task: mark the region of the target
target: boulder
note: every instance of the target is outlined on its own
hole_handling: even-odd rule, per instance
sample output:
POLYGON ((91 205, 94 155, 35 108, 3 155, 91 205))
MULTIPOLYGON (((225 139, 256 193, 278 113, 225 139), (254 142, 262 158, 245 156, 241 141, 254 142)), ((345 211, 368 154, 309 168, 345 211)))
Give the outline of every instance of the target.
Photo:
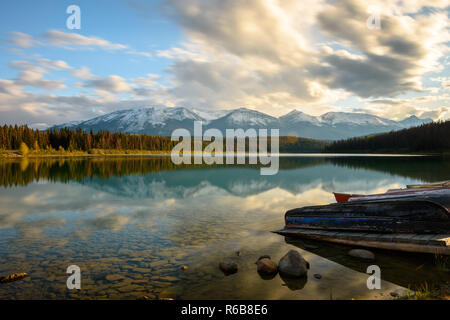
POLYGON ((362 249, 353 249, 348 252, 348 255, 359 259, 371 261, 375 260, 375 255, 370 251, 362 249))
POLYGON ((296 278, 288 277, 281 274, 280 273, 280 278, 282 279, 284 283, 282 285, 287 287, 288 288, 293 291, 298 290, 302 290, 305 286, 307 282, 308 278, 309 277, 303 276, 305 277, 296 278))
POLYGON ((257 271, 262 275, 269 275, 276 274, 278 270, 278 267, 276 263, 271 260, 267 258, 264 258, 257 261, 257 271))
POLYGON ((220 270, 226 275, 230 275, 236 273, 238 270, 238 266, 236 263, 232 262, 220 262, 219 265, 220 270))
POLYGON ((255 263, 256 265, 258 262, 258 261, 265 258, 270 260, 272 258, 268 255, 263 255, 259 257, 255 263))
POLYGON ((302 277, 306 275, 309 264, 300 254, 300 253, 294 250, 290 250, 286 255, 281 258, 278 265, 278 269, 280 273, 286 277, 291 277, 295 278, 302 277))

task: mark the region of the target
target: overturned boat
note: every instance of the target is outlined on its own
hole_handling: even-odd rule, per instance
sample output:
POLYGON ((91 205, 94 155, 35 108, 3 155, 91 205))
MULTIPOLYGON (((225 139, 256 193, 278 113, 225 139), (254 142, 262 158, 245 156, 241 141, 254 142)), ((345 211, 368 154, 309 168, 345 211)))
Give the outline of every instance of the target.
POLYGON ((392 191, 376 195, 359 195, 342 202, 327 205, 311 206, 289 210, 285 215, 285 229, 276 232, 289 236, 296 236, 328 241, 345 244, 405 251, 450 254, 450 188, 446 187, 427 186, 427 188, 410 188, 415 192, 392 191))
POLYGON ((380 194, 365 195, 359 194, 355 194, 341 193, 333 192, 336 200, 339 203, 351 201, 372 200, 388 199, 401 198, 408 198, 421 196, 447 194, 450 187, 450 181, 442 181, 433 183, 425 184, 407 185, 406 188, 398 189, 391 189, 384 193, 380 194))

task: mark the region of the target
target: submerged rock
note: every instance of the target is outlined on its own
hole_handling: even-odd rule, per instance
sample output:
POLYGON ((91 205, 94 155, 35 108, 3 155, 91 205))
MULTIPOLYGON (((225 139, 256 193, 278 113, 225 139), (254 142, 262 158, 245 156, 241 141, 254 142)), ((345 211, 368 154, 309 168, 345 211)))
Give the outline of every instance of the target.
POLYGON ((286 276, 284 276, 281 274, 280 273, 280 277, 283 281, 284 282, 283 286, 285 286, 291 290, 294 291, 298 290, 302 290, 305 286, 307 282, 308 278, 306 276, 298 278, 294 278, 286 276))
POLYGON ((353 257, 365 260, 371 261, 375 260, 375 255, 370 251, 362 249, 353 249, 348 252, 348 255, 353 257))
POLYGON ((391 296, 395 298, 402 299, 407 298, 409 293, 409 296, 414 296, 415 294, 415 292, 411 290, 408 293, 408 289, 404 288, 398 288, 391 292, 390 293, 391 296))
POLYGON ((278 267, 276 263, 271 260, 267 258, 263 258, 257 261, 257 271, 262 275, 272 275, 277 273, 278 271, 278 267))
POLYGON ((3 277, 0 278, 0 283, 8 283, 18 281, 23 279, 29 275, 26 273, 16 273, 14 274, 13 274, 3 277))
POLYGON ((238 266, 236 263, 232 262, 220 262, 219 265, 220 270, 226 275, 230 275, 236 273, 238 270, 238 266))
POLYGON ((291 277, 295 278, 305 276, 309 267, 309 263, 300 255, 300 253, 294 250, 290 250, 286 255, 281 258, 278 265, 278 269, 280 273, 287 277, 291 277))

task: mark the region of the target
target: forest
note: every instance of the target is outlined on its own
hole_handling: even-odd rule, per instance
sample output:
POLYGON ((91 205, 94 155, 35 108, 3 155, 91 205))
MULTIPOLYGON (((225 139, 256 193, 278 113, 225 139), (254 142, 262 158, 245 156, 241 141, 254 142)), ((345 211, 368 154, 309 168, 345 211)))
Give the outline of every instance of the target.
MULTIPOLYGON (((97 150, 112 150, 119 151, 131 150, 161 152, 169 152, 179 142, 173 141, 168 137, 132 134, 120 133, 121 132, 112 133, 108 131, 86 132, 80 129, 72 130, 66 128, 43 131, 30 128, 26 125, 20 126, 5 125, 0 127, 0 150, 19 150, 23 144, 34 153, 58 151, 72 152, 79 151, 91 153, 97 150)), ((285 153, 315 153, 319 152, 334 153, 408 153, 416 152, 433 153, 450 153, 450 121, 439 121, 403 130, 330 142, 298 137, 279 137, 279 151, 285 153)), ((203 142, 204 147, 210 142, 203 142)), ((267 143, 270 147, 270 137, 267 143)), ((246 143, 248 151, 248 139, 246 143)))
POLYGON ((6 126, 0 127, 0 149, 9 150, 18 150, 23 142, 28 147, 34 150, 52 150, 79 151, 89 151, 93 149, 143 150, 154 150, 169 151, 177 143, 172 141, 167 137, 159 137, 143 135, 136 135, 120 133, 111 133, 107 131, 91 132, 85 132, 80 129, 72 130, 65 128, 59 129, 51 129, 47 131, 41 131, 32 129, 27 126, 6 126))
POLYGON ((344 140, 336 141, 328 145, 324 148, 324 152, 351 153, 407 153, 415 152, 434 153, 446 153, 450 152, 450 121, 438 121, 407 129, 374 135, 361 137, 357 137, 344 140))
MULTIPOLYGON (((170 151, 179 142, 171 141, 170 137, 130 134, 116 132, 112 133, 108 131, 88 132, 82 131, 81 129, 71 130, 67 128, 55 129, 51 129, 47 131, 40 131, 36 129, 32 129, 25 125, 21 126, 4 125, 0 127, 0 150, 20 150, 24 143, 26 148, 36 153, 46 151, 65 151, 69 152, 80 151, 91 153, 95 150, 129 150, 152 151, 170 151)), ((279 142, 280 152, 320 152, 328 143, 312 139, 293 137, 280 137, 279 142)), ((210 143, 205 141, 202 145, 206 146, 210 143)), ((270 137, 267 144, 270 146, 270 137)), ((248 151, 248 138, 246 143, 248 151)))

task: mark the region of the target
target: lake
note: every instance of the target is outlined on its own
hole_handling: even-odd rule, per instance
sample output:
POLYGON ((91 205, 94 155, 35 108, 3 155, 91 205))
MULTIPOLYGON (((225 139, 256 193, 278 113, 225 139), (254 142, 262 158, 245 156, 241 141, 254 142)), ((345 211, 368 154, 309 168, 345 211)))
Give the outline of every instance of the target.
POLYGON ((261 176, 259 166, 243 165, 214 166, 198 165, 175 165, 165 156, 112 158, 0 160, 0 276, 21 272, 30 273, 24 280, 0 285, 0 299, 139 299, 143 298, 206 299, 347 299, 388 298, 395 288, 438 282, 448 278, 448 272, 442 271, 435 256, 373 250, 378 259, 373 263, 356 261, 346 255, 350 247, 287 238, 271 232, 283 228, 285 211, 297 207, 334 202, 333 191, 360 193, 377 193, 411 184, 450 179, 450 162, 438 157, 309 156, 280 157, 280 171, 274 176, 261 176), (307 278, 296 280, 284 279, 278 275, 271 279, 262 279, 256 271, 255 262, 259 256, 269 254, 276 262, 290 249, 298 250, 311 265, 307 278), (382 285, 380 290, 369 290, 366 285, 368 265, 376 263, 381 269, 382 285), (81 290, 69 290, 66 286, 68 265, 78 265, 81 270, 81 290), (240 266, 237 274, 226 276, 218 269, 219 261, 233 260, 240 266))

